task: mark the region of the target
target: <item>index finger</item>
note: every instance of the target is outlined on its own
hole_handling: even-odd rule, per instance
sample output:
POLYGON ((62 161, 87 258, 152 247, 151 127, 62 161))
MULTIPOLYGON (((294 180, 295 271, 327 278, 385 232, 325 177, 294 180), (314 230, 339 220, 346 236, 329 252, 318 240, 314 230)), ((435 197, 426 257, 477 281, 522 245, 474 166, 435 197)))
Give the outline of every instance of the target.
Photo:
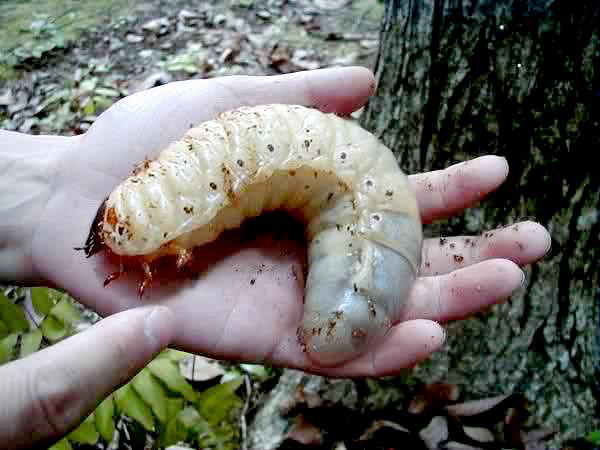
MULTIPOLYGON (((145 157, 152 158, 173 141, 180 138, 190 127, 211 119, 222 112, 240 107, 274 103, 285 104, 297 104, 343 115, 347 115, 363 106, 374 91, 376 85, 373 73, 364 67, 347 67, 305 71, 282 75, 264 76, 230 76, 209 79, 178 81, 136 93, 122 99, 102 114, 84 135, 88 146, 94 147, 78 157, 90 162, 97 171, 113 175, 117 180, 126 177, 134 164, 141 162, 145 157), (113 151, 106 151, 108 138, 113 151)), ((114 179, 106 187, 107 193, 114 186, 114 179)))
POLYGON ((445 169, 409 176, 410 181, 415 191, 420 210, 422 221, 426 223, 447 217, 475 204, 486 195, 499 187, 505 180, 508 174, 509 167, 505 158, 493 155, 488 155, 453 165, 445 169))

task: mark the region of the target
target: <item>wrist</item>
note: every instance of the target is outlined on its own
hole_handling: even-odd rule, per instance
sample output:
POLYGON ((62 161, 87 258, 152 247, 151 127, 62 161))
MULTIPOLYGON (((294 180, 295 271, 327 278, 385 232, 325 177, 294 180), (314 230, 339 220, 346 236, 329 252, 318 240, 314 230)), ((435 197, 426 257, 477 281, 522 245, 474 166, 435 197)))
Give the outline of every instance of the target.
POLYGON ((41 281, 32 259, 32 243, 34 234, 45 207, 52 193, 59 164, 59 157, 71 144, 73 137, 34 136, 0 130, 0 280, 18 283, 35 283, 41 281))

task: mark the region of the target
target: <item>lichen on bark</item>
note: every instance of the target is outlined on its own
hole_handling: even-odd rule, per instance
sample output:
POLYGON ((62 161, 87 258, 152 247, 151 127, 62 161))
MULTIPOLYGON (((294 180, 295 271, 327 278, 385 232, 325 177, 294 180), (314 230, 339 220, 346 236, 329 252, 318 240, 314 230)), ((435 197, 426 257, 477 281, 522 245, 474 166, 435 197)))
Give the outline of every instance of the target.
POLYGON ((455 2, 439 0, 401 2, 388 0, 376 70, 379 82, 378 94, 370 101, 361 118, 364 126, 377 134, 395 151, 403 168, 409 172, 439 169, 486 153, 506 156, 511 170, 506 183, 482 204, 466 211, 464 215, 427 228, 428 234, 475 234, 500 225, 533 218, 550 229, 553 246, 545 259, 527 268, 527 286, 512 296, 509 301, 471 319, 449 324, 447 347, 424 366, 415 368, 415 377, 422 380, 443 379, 459 383, 472 398, 518 391, 527 394, 537 423, 561 430, 556 441, 583 435, 598 427, 598 361, 599 299, 600 179, 590 161, 590 149, 600 148, 598 100, 600 5, 592 1, 489 1, 455 2))

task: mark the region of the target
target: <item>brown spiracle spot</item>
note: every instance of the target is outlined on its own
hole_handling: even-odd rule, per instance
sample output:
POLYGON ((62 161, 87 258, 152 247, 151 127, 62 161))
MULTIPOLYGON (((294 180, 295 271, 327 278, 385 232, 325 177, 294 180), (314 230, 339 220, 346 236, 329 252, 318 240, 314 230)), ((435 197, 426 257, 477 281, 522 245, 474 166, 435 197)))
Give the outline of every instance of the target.
POLYGON ((362 338, 367 336, 367 332, 363 328, 359 328, 352 331, 352 337, 358 338, 362 338))
POLYGON ((152 160, 147 158, 145 158, 143 162, 140 164, 135 165, 132 171, 132 175, 137 175, 144 171, 148 169, 152 160))
POLYGON ((386 190, 386 191, 385 195, 389 197, 393 196, 393 191, 391 190, 386 190))
POLYGON ((216 190, 217 188, 217 187, 216 183, 212 182, 208 185, 212 188, 210 189, 216 190))
POLYGON ((294 170, 290 170, 289 173, 290 176, 294 176, 296 175, 296 171, 294 170))
POLYGON ((459 254, 455 254, 454 257, 455 262, 460 263, 462 263, 464 261, 464 257, 463 256, 459 254))
POLYGON ((243 160, 239 159, 237 161, 238 166, 243 167, 244 165, 244 164, 243 160))
POLYGON ((372 317, 376 317, 376 310, 373 302, 371 301, 373 300, 368 300, 368 306, 369 312, 372 317))
POLYGON ((114 227, 117 223, 118 219, 116 211, 114 207, 110 207, 107 211, 106 219, 108 224, 114 227))
POLYGON ((267 144, 267 149, 271 152, 275 151, 274 150, 274 146, 271 144, 267 144))
POLYGON ((193 214, 194 208, 193 206, 184 206, 184 208, 183 209, 186 214, 193 214))
POLYGON ((330 319, 328 322, 327 326, 326 335, 327 337, 331 337, 335 335, 335 329, 337 324, 335 320, 330 319))

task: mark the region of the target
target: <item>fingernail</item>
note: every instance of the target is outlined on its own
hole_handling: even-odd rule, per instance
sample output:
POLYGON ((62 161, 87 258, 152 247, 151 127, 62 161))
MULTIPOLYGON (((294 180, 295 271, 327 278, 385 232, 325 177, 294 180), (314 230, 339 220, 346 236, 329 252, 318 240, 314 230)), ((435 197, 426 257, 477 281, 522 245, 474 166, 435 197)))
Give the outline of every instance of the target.
POLYGON ((146 335, 157 350, 167 346, 171 341, 173 336, 174 322, 174 317, 172 312, 167 307, 159 306, 152 309, 152 310, 146 317, 144 327, 144 331, 146 335))

